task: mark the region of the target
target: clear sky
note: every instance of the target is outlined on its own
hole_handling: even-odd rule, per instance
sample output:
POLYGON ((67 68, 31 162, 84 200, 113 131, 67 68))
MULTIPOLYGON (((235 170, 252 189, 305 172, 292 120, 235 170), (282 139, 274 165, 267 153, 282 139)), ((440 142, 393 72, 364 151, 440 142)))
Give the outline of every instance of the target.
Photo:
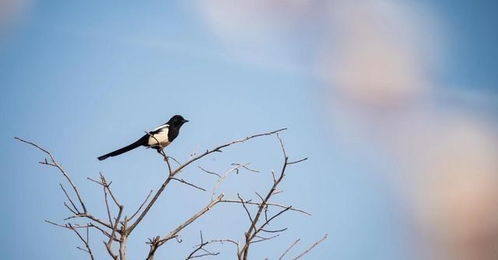
MULTIPOLYGON (((274 227, 288 227, 289 231, 274 241, 254 246, 253 259, 276 258, 295 238, 302 238, 296 254, 328 232, 329 238, 309 255, 309 259, 418 259, 413 220, 397 185, 384 172, 396 169, 388 152, 378 150, 379 144, 368 133, 352 134, 361 131, 360 124, 348 123, 334 117, 348 117, 356 110, 336 97, 330 98, 333 87, 343 81, 324 82, 310 67, 315 53, 303 51, 318 48, 321 30, 313 31, 315 21, 268 44, 261 42, 258 28, 230 26, 230 18, 223 24, 204 1, 54 1, 30 1, 5 28, 0 40, 0 110, 2 121, 0 144, 2 228, 0 239, 1 259, 86 259, 86 255, 75 248, 79 243, 72 233, 43 223, 44 218, 61 222, 67 215, 58 183, 63 181, 56 171, 37 165, 43 154, 13 140, 14 135, 29 139, 49 149, 72 175, 92 207, 102 214, 101 190, 85 179, 102 172, 112 181, 117 195, 132 211, 151 189, 157 189, 167 170, 155 152, 141 148, 122 156, 99 162, 96 157, 128 143, 179 113, 189 120, 178 138, 166 151, 183 162, 191 154, 232 139, 287 126, 283 137, 292 158, 310 157, 309 161, 290 169, 279 200, 310 211, 313 217, 290 213, 274 227), (301 37, 304 30, 315 40, 292 41, 301 37), (246 29, 257 33, 245 35, 246 29)), ((498 34, 495 1, 463 1, 426 1, 423 7, 436 17, 443 33, 436 32, 443 51, 429 77, 433 84, 445 86, 434 98, 436 106, 450 104, 438 110, 452 109, 455 102, 477 113, 472 119, 478 118, 496 130, 497 100, 498 34)), ((213 156, 198 164, 219 171, 227 170, 232 162, 250 162, 253 167, 262 171, 257 177, 245 172, 231 177, 221 189, 227 196, 235 197, 237 191, 248 198, 254 197, 252 190, 263 191, 270 183, 270 170, 281 166, 279 146, 274 138, 262 139, 213 156)), ((130 259, 141 259, 148 249, 144 242, 150 237, 164 234, 206 203, 211 195, 175 183, 163 196, 129 242, 130 259)), ((197 241, 197 233, 202 229, 205 237, 213 239, 228 238, 241 239, 247 223, 242 207, 231 205, 216 208, 202 221, 186 230, 180 245, 175 242, 160 249, 159 256, 180 260, 197 241)), ((202 174, 195 166, 183 173, 184 178, 210 189, 216 180, 202 174)), ((92 237, 98 256, 106 255, 96 233, 92 237)), ((232 247, 218 247, 226 260, 232 258, 232 247)))

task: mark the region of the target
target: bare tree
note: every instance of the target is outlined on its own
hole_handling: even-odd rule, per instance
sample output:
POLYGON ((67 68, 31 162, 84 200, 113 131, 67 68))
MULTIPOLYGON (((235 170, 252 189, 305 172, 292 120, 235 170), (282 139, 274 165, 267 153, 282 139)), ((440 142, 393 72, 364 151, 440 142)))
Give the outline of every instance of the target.
MULTIPOLYGON (((84 198, 70 175, 55 158, 52 153, 35 143, 16 137, 16 140, 30 145, 44 153, 46 157, 38 163, 47 166, 54 167, 64 178, 66 185, 59 184, 65 198, 64 206, 70 214, 63 224, 48 220, 44 220, 48 223, 69 230, 74 233, 84 246, 76 247, 87 254, 90 259, 96 259, 90 244, 90 230, 95 230, 104 237, 103 246, 111 259, 120 260, 127 260, 127 243, 129 238, 138 225, 143 221, 171 181, 175 181, 206 192, 206 189, 178 177, 185 168, 213 153, 222 152, 225 148, 264 136, 277 136, 283 155, 283 164, 279 173, 272 172, 273 182, 269 190, 262 196, 256 192, 260 201, 244 200, 238 193, 236 199, 225 198, 224 193, 216 196, 216 192, 220 185, 229 174, 241 170, 256 171, 249 168, 247 164, 233 164, 229 170, 222 174, 215 173, 199 167, 203 171, 208 174, 216 175, 218 179, 212 190, 211 199, 209 203, 164 236, 156 236, 148 240, 149 252, 143 257, 149 260, 153 259, 158 249, 170 240, 177 239, 182 231, 217 205, 221 203, 234 204, 240 204, 248 216, 249 223, 248 228, 244 235, 244 240, 240 242, 232 239, 205 240, 201 231, 200 236, 200 242, 185 259, 190 259, 208 256, 216 256, 220 252, 213 252, 207 249, 209 245, 227 242, 235 245, 237 249, 236 255, 239 260, 247 260, 251 246, 256 243, 272 239, 277 237, 288 228, 274 229, 268 229, 269 224, 286 212, 291 211, 311 215, 305 211, 291 206, 271 202, 271 197, 278 193, 278 185, 283 181, 287 167, 307 160, 307 158, 294 161, 290 161, 279 133, 287 129, 283 128, 273 131, 253 135, 217 146, 191 158, 184 163, 166 155, 163 150, 159 152, 168 169, 168 175, 156 191, 151 190, 138 208, 129 214, 125 213, 125 207, 118 199, 111 189, 111 183, 101 172, 98 179, 86 178, 101 187, 105 206, 105 217, 99 217, 87 208, 84 198), (270 215, 269 208, 279 209, 277 213, 270 215), (173 163, 177 164, 176 168, 172 166, 173 163)), ((294 258, 298 260, 326 238, 326 234, 322 239, 314 243, 310 248, 294 258)), ((281 260, 294 246, 299 240, 293 244, 280 256, 281 260)))

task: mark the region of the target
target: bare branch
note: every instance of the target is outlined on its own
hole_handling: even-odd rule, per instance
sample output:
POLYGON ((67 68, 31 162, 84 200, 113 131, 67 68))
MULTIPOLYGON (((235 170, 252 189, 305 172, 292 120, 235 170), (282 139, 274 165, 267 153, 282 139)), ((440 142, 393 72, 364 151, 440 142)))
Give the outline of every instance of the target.
POLYGON ((248 209, 245 204, 244 200, 241 198, 239 194, 237 194, 237 195, 239 199, 239 200, 248 216, 249 219, 252 224, 253 220, 253 219, 248 209))
MULTIPOLYGON (((121 233, 125 233, 120 236, 119 247, 119 255, 121 260, 126 260, 126 248, 128 237, 128 235, 124 232, 121 233)), ((127 225, 128 221, 126 217, 125 216, 123 223, 123 230, 126 230, 127 225)))
POLYGON ((260 171, 252 169, 248 167, 249 163, 246 164, 232 163, 232 165, 239 166, 251 172, 257 173, 261 172, 260 171))
MULTIPOLYGON (((102 234, 108 238, 112 237, 111 236, 109 233, 100 227, 96 225, 95 225, 92 223, 90 223, 89 226, 90 227, 94 228, 100 231, 102 234)), ((118 240, 114 238, 115 241, 119 241, 118 240)))
POLYGON ((312 244, 309 248, 299 255, 297 257, 293 258, 293 260, 297 260, 301 258, 308 253, 314 248, 325 240, 327 239, 328 235, 329 234, 325 234, 324 237, 312 244))
MULTIPOLYGON (((67 218, 65 220, 76 218, 86 218, 94 222, 112 230, 112 235, 96 225, 92 224, 86 225, 87 231, 87 240, 76 230, 81 227, 81 226, 68 223, 64 225, 60 225, 53 222, 47 221, 47 223, 71 229, 85 245, 86 249, 80 248, 82 250, 88 253, 91 259, 94 259, 93 255, 88 242, 89 237, 88 230, 90 227, 95 228, 102 232, 105 236, 109 238, 109 244, 115 240, 115 234, 119 220, 118 218, 114 224, 110 218, 110 211, 108 214, 110 223, 106 223, 90 214, 88 212, 84 202, 77 187, 70 176, 56 160, 54 156, 49 151, 34 143, 15 137, 15 139, 32 146, 47 154, 50 160, 45 159, 39 163, 57 168, 70 185, 80 204, 82 209, 81 212, 76 206, 69 194, 62 184, 60 186, 74 210, 65 203, 64 204, 67 209, 71 211, 74 215, 67 218)), ((102 184, 109 193, 117 205, 119 206, 119 204, 110 190, 108 185, 101 174, 101 178, 103 179, 102 184)))
MULTIPOLYGON (((304 210, 293 207, 292 207, 288 210, 293 211, 294 211, 310 216, 312 216, 312 214, 304 210)), ((267 202, 266 205, 280 208, 286 208, 290 206, 288 206, 276 203, 267 202)), ((235 200, 225 199, 220 202, 227 203, 242 203, 238 200, 235 200)), ((261 203, 249 201, 245 200, 247 201, 244 201, 245 204, 250 205, 260 206, 261 204, 261 203)))
POLYGON ((224 196, 225 195, 221 194, 213 201, 212 201, 206 206, 205 207, 190 218, 180 225, 166 236, 166 237, 162 238, 161 240, 163 243, 177 236, 177 234, 200 217, 221 201, 224 196))
POLYGON ((102 183, 101 182, 96 180, 89 177, 87 177, 87 180, 91 181, 97 184, 102 186, 102 183))
POLYGON ((73 201, 62 184, 59 184, 66 197, 72 206, 74 210, 70 210, 72 213, 77 214, 73 212, 77 211, 75 212, 78 212, 78 209, 73 202, 73 201))
POLYGON ((258 232, 260 231, 274 219, 276 218, 291 208, 291 206, 288 207, 282 210, 264 222, 257 231, 258 232))
POLYGON ((292 208, 291 206, 286 207, 272 217, 268 218, 267 213, 267 206, 271 197, 276 194, 277 188, 283 179, 288 165, 289 165, 288 158, 283 142, 278 133, 275 134, 279 142, 284 158, 284 162, 278 178, 272 170, 273 184, 267 193, 265 197, 260 196, 262 195, 257 194, 261 201, 258 205, 258 209, 256 214, 254 218, 251 222, 249 228, 245 233, 245 242, 242 248, 238 252, 238 256, 239 260, 247 260, 250 246, 253 243, 268 240, 268 238, 262 238, 257 234, 260 232, 273 220, 284 213, 292 208), (257 226, 261 216, 264 212, 265 220, 259 227, 257 226), (259 239, 257 240, 254 239, 259 237, 259 239))
POLYGON ((239 169, 244 167, 245 166, 246 166, 250 163, 245 163, 247 164, 236 164, 236 166, 229 169, 224 173, 220 176, 212 190, 212 195, 211 199, 214 199, 216 192, 216 191, 220 186, 225 179, 227 178, 230 173, 234 171, 238 172, 239 169))
POLYGON ((171 156, 166 156, 169 158, 167 159, 172 159, 176 164, 180 166, 181 164, 178 160, 171 156))
POLYGON ((279 236, 279 234, 269 237, 264 237, 256 235, 255 238, 259 238, 256 240, 251 241, 251 243, 256 243, 264 241, 270 240, 279 236))
MULTIPOLYGON (((100 177, 100 183, 104 189, 105 199, 107 210, 110 210, 107 201, 107 195, 108 193, 115 204, 118 208, 118 213, 114 223, 110 220, 110 224, 113 225, 112 229, 111 234, 108 240, 105 244, 107 250, 110 256, 114 258, 114 259, 118 259, 118 257, 112 250, 112 244, 115 240, 119 241, 119 259, 124 260, 125 258, 123 249, 126 243, 127 235, 124 227, 122 230, 118 230, 118 225, 123 214, 124 206, 120 204, 110 188, 111 183, 107 181, 102 173, 99 173, 100 177), (116 236, 116 233, 119 233, 121 235, 119 240, 116 236)), ((124 221, 123 228, 126 224, 126 217, 124 221)), ((110 218, 110 213, 108 217, 110 218)))
POLYGON ((223 245, 225 243, 230 243, 236 246, 237 254, 239 251, 239 242, 231 239, 220 239, 216 240, 210 240, 209 243, 219 243, 223 245))
POLYGON ((106 208, 107 213, 108 217, 108 222, 109 220, 110 225, 113 225, 112 217, 110 211, 108 200, 108 197, 106 188, 104 187, 103 189, 104 193, 104 197, 106 208))
MULTIPOLYGON (((92 223, 89 223, 85 225, 72 224, 74 228, 86 228, 86 227, 90 228, 94 228, 98 230, 105 236, 109 238, 110 237, 111 237, 109 233, 98 226, 97 226, 92 223)), ((52 221, 46 220, 44 220, 46 223, 59 227, 63 228, 68 229, 68 228, 67 224, 59 224, 52 221)), ((116 240, 114 241, 119 241, 117 240, 116 240)))
POLYGON ((264 198, 257 192, 254 193, 260 198, 261 202, 265 201, 264 200, 264 198))
POLYGON ((154 190, 150 190, 150 191, 146 198, 142 203, 137 210, 128 220, 129 221, 131 221, 139 212, 148 200, 150 197, 153 191, 154 190))
POLYGON ((281 148, 284 158, 288 158, 285 147, 283 141, 278 133, 277 132, 276 136, 280 144, 281 148))
POLYGON ((211 243, 208 241, 204 242, 203 236, 202 235, 202 231, 200 231, 200 243, 201 244, 197 245, 196 249, 189 254, 186 259, 186 260, 208 256, 215 256, 219 254, 219 252, 214 253, 207 250, 203 247, 211 243), (200 251, 206 252, 203 254, 195 254, 200 251))
MULTIPOLYGON (((194 162, 212 153, 222 151, 222 149, 235 144, 242 143, 251 139, 263 136, 273 135, 279 132, 286 130, 286 128, 282 128, 277 130, 259 134, 257 134, 247 137, 226 143, 222 145, 216 147, 210 150, 207 150, 203 153, 192 158, 174 170, 172 172, 171 169, 169 175, 155 194, 152 199, 147 205, 137 219, 126 231, 127 234, 130 234, 142 220, 144 218, 155 203, 171 180, 172 176, 173 177, 183 169, 194 162)), ((166 162, 168 162, 167 157, 165 157, 166 162)), ((169 162, 167 167, 170 167, 169 162)))
POLYGON ((118 258, 118 256, 113 252, 111 247, 106 245, 108 244, 104 241, 103 242, 105 247, 108 253, 112 258, 112 259, 117 260, 118 258))
POLYGON ((282 254, 279 258, 278 260, 282 260, 285 255, 301 240, 299 239, 298 239, 292 243, 282 254))
POLYGON ((274 230, 269 230, 261 228, 261 231, 269 233, 276 233, 283 232, 287 230, 287 228, 280 229, 274 230))
POLYGON ((46 154, 50 157, 50 162, 47 162, 46 158, 45 161, 41 163, 44 164, 52 166, 57 168, 60 172, 66 179, 71 186, 77 197, 84 212, 86 213, 87 211, 86 207, 83 201, 77 188, 73 182, 71 178, 62 167, 55 159, 53 155, 47 150, 36 144, 32 142, 24 140, 18 137, 13 137, 17 140, 30 145, 38 149, 46 154))
POLYGON ((106 223, 99 219, 88 213, 79 213, 79 214, 65 218, 66 221, 70 219, 77 218, 87 218, 97 223, 110 229, 112 229, 112 227, 110 224, 106 223))
POLYGON ((106 245, 110 247, 112 243, 118 228, 119 221, 121 217, 123 211, 123 207, 122 205, 119 209, 118 215, 114 222, 114 225, 112 231, 111 236, 108 241, 106 245))
POLYGON ((302 158, 302 159, 290 162, 288 162, 288 165, 296 164, 307 160, 309 159, 306 157, 304 158, 302 158))
POLYGON ((184 180, 185 179, 181 179, 175 178, 173 176, 172 180, 175 180, 179 182, 187 185, 202 191, 206 191, 205 189, 189 182, 184 180))
POLYGON ((177 238, 178 234, 186 227, 192 223, 207 212, 213 207, 221 201, 223 197, 223 193, 216 198, 216 199, 212 201, 206 206, 194 215, 181 224, 167 235, 162 238, 157 237, 154 239, 150 240, 149 245, 150 243, 150 249, 148 255, 146 259, 148 260, 152 260, 157 249, 165 243, 173 238, 177 238))
MULTIPOLYGON (((88 238, 86 241, 84 237, 77 231, 78 230, 71 225, 73 224, 67 224, 69 229, 71 229, 78 237, 83 243, 86 249, 86 250, 79 248, 83 251, 89 254, 89 256, 91 260, 94 260, 94 257, 91 249, 89 243, 88 238)), ((88 231, 88 226, 87 228, 87 233, 88 231)))
POLYGON ((63 203, 66 208, 72 213, 76 215, 77 213, 78 215, 78 213, 74 211, 71 207, 68 206, 66 202, 63 203))
MULTIPOLYGON (((233 172, 238 173, 241 168, 253 172, 260 172, 248 167, 249 163, 243 164, 233 163, 231 168, 221 174, 199 167, 203 172, 219 177, 211 193, 211 201, 203 208, 175 228, 163 237, 158 236, 149 240, 150 249, 147 256, 148 260, 152 260, 157 249, 170 240, 176 239, 180 242, 179 235, 185 228, 197 220, 213 207, 220 202, 241 204, 247 214, 250 224, 245 234, 245 241, 241 244, 234 240, 226 239, 205 241, 200 231, 200 242, 185 259, 191 259, 218 255, 220 252, 212 252, 206 249, 207 245, 214 243, 231 243, 236 245, 238 260, 247 260, 250 245, 275 238, 288 229, 269 227, 272 222, 287 211, 294 211, 309 215, 306 211, 277 203, 269 202, 280 191, 278 187, 285 176, 287 166, 302 162, 308 159, 304 158, 294 161, 289 160, 284 144, 278 133, 287 129, 283 128, 277 130, 253 135, 222 144, 199 154, 195 154, 182 164, 177 160, 167 155, 163 149, 156 149, 168 166, 168 174, 161 185, 155 192, 151 190, 135 212, 128 218, 124 213, 124 206, 117 199, 110 187, 112 182, 108 182, 102 173, 99 173, 100 179, 87 179, 102 186, 104 194, 104 201, 108 220, 102 220, 89 213, 77 187, 73 182, 70 176, 55 159, 50 152, 34 143, 15 137, 19 141, 30 145, 45 153, 47 157, 39 163, 57 168, 71 186, 72 190, 66 190, 63 184, 59 184, 65 196, 69 203, 64 202, 64 206, 73 214, 65 219, 66 221, 71 219, 82 218, 88 219, 90 223, 83 225, 70 223, 64 224, 59 224, 47 220, 46 222, 56 226, 72 230, 85 245, 77 248, 87 254, 94 260, 93 254, 89 244, 91 227, 100 231, 105 236, 104 246, 113 260, 126 260, 126 247, 129 236, 142 221, 149 212, 169 184, 173 180, 203 191, 207 190, 177 176, 187 167, 197 161, 213 153, 222 152, 226 148, 233 145, 243 143, 254 138, 275 135, 279 142, 284 158, 283 165, 278 175, 272 170, 273 183, 265 193, 255 193, 260 201, 245 200, 237 193, 238 200, 225 200, 223 193, 215 198, 218 189, 226 178, 233 172), (113 243, 118 243, 120 248, 113 247, 113 243), (173 169, 170 159, 176 163, 173 169), (273 209, 278 209, 272 217, 273 209), (86 234, 80 232, 84 227, 86 234), (114 208, 111 204, 116 204, 114 208)), ((327 234, 322 239, 314 243, 311 247, 294 259, 299 259, 327 238, 327 234)), ((299 240, 296 240, 282 255, 280 259, 284 257, 299 240)), ((148 135, 155 139, 159 143, 156 137, 147 132, 148 135)))
POLYGON ((205 172, 205 173, 217 176, 217 177, 221 178, 221 175, 217 173, 210 171, 207 170, 200 166, 198 166, 198 168, 205 172))
POLYGON ((101 173, 99 173, 101 180, 102 184, 107 190, 112 199, 118 208, 122 206, 118 201, 114 195, 111 189, 110 188, 111 182, 108 183, 103 174, 101 173))
POLYGON ((174 169, 174 174, 175 174, 180 171, 187 166, 196 161, 214 152, 220 152, 225 148, 232 145, 240 143, 243 143, 251 139, 253 139, 259 137, 273 135, 282 131, 286 130, 288 128, 284 128, 276 130, 259 134, 257 134, 240 139, 229 142, 222 145, 220 145, 210 150, 207 150, 203 153, 194 157, 175 170, 174 169))
POLYGON ((107 216, 108 216, 109 225, 105 226, 114 231, 114 227, 116 223, 113 224, 110 208, 108 200, 108 196, 110 196, 117 208, 122 211, 124 207, 124 206, 120 204, 112 192, 110 188, 111 182, 108 182, 105 177, 102 173, 99 173, 100 180, 95 180, 89 177, 87 177, 87 179, 101 186, 102 186, 104 194, 104 200, 106 207, 107 216))
POLYGON ((169 157, 163 152, 165 151, 161 149, 159 152, 163 157, 168 167, 169 176, 173 176, 171 175, 173 174, 171 165, 169 161, 169 157))

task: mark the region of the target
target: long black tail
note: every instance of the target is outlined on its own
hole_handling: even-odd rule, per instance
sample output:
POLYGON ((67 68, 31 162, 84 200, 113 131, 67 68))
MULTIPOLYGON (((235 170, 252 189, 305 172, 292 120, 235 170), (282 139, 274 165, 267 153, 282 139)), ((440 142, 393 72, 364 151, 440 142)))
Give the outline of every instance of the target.
POLYGON ((148 139, 148 136, 146 135, 135 142, 129 145, 112 152, 109 153, 98 157, 98 160, 104 160, 109 157, 113 157, 129 151, 138 147, 146 144, 148 139))

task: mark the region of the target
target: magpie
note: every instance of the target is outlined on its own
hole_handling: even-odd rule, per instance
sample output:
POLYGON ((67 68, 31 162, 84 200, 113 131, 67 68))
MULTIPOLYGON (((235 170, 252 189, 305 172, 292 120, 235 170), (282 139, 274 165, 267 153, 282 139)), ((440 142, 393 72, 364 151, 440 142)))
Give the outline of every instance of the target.
POLYGON ((180 129, 183 124, 190 121, 185 119, 180 115, 175 115, 169 119, 169 121, 162 125, 161 125, 149 132, 133 143, 117 150, 104 155, 98 157, 98 160, 104 160, 109 157, 113 157, 129 151, 136 148, 140 146, 144 146, 150 148, 155 148, 159 152, 165 147, 169 145, 178 135, 180 129))

